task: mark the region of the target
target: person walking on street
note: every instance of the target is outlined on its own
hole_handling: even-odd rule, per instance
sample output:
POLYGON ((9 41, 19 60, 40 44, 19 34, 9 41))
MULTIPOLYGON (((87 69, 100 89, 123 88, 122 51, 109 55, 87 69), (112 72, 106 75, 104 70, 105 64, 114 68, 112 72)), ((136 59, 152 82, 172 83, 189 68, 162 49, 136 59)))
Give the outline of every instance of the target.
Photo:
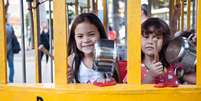
POLYGON ((7 40, 7 58, 9 69, 9 83, 13 83, 14 82, 13 78, 14 80, 14 65, 13 61, 14 59, 14 55, 12 47, 12 43, 13 45, 12 40, 14 38, 12 38, 15 33, 14 34, 14 30, 12 26, 12 25, 7 22, 7 17, 6 20, 6 32, 7 36, 6 34, 7 38, 6 36, 7 40))

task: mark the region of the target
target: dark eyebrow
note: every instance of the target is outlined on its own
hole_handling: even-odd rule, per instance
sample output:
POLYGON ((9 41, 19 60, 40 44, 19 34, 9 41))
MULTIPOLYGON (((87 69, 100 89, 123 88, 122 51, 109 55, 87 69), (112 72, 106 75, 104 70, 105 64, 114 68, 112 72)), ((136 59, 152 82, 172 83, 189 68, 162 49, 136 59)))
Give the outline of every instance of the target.
POLYGON ((94 33, 96 31, 88 31, 90 32, 86 32, 89 33, 94 33))
MULTIPOLYGON (((96 32, 94 31, 90 31, 88 32, 86 33, 88 34, 96 32)), ((75 35, 83 35, 83 33, 75 33, 75 35)))

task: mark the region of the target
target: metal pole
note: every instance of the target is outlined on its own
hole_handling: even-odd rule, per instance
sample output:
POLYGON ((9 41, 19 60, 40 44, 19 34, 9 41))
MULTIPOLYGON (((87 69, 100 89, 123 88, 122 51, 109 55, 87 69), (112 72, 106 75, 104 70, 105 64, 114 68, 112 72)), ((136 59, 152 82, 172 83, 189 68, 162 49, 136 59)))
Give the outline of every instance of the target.
POLYGON ((33 17, 32 6, 31 2, 28 2, 28 7, 30 18, 30 23, 31 37, 31 48, 34 49, 34 34, 33 36, 34 32, 34 28, 33 17))
POLYGON ((24 34, 24 6, 23 8, 24 4, 23 6, 23 0, 20 0, 21 4, 21 29, 22 41, 21 39, 22 45, 22 59, 23 73, 23 80, 25 84, 26 82, 26 70, 25 57, 26 59, 25 54, 25 47, 24 34))
POLYGON ((191 0, 188 0, 187 3, 187 9, 188 7, 187 11, 188 9, 187 14, 187 30, 190 31, 191 25, 191 21, 190 23, 191 17, 190 19, 191 15, 191 0))
POLYGON ((108 22, 107 24, 108 19, 107 14, 108 14, 107 9, 108 8, 107 4, 108 4, 107 0, 103 0, 102 2, 103 8, 103 17, 104 15, 103 20, 104 26, 106 33, 108 30, 107 31, 108 26, 108 22))
POLYGON ((78 0, 75 0, 75 14, 77 17, 78 13, 78 6, 79 8, 78 0))
MULTIPOLYGON (((50 38, 49 36, 50 46, 50 54, 54 53, 52 51, 52 24, 51 17, 52 19, 51 14, 52 14, 51 11, 51 0, 49 0, 49 34, 50 38)), ((51 72, 51 81, 53 84, 53 62, 52 58, 50 58, 50 62, 51 72)))
MULTIPOLYGON (((37 26, 37 30, 38 28, 37 33, 37 40, 38 40, 36 44, 38 44, 35 46, 39 47, 40 42, 39 44, 40 38, 40 8, 38 7, 36 7, 36 15, 37 21, 36 21, 38 25, 37 26)), ((40 50, 37 50, 39 54, 37 57, 38 59, 37 58, 38 64, 38 73, 39 83, 42 83, 42 71, 41 62, 42 58, 40 58, 40 54, 41 55, 39 51, 40 50), (41 60, 40 61, 40 59, 41 59, 41 60)), ((37 5, 39 1, 39 0, 34 1, 36 2, 37 5)), ((37 47, 36 49, 38 49, 37 47)))
POLYGON ((193 6, 192 17, 192 26, 193 24, 192 29, 195 29, 195 15, 196 17, 195 10, 196 6, 197 7, 195 3, 197 2, 194 0, 193 0, 193 4, 192 8, 193 6))
POLYGON ((128 10, 127 9, 128 5, 127 7, 128 3, 127 5, 128 1, 126 0, 125 3, 125 14, 124 12, 126 24, 125 27, 125 45, 127 49, 127 40, 128 38, 127 39, 128 35, 127 24, 127 12, 128 10))

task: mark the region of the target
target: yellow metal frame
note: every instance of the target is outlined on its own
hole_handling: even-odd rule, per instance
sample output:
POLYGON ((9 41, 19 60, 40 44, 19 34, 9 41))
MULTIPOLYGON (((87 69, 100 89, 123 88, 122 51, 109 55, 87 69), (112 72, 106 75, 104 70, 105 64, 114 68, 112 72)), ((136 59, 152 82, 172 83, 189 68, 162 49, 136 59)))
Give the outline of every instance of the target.
POLYGON ((5 15, 5 9, 3 3, 4 5, 4 0, 0 0, 0 16, 1 14, 0 19, 0 48, 1 46, 0 51, 0 84, 6 84, 7 80, 6 77, 7 79, 7 73, 4 71, 7 71, 7 67, 6 63, 7 63, 6 59, 6 55, 4 54, 7 54, 6 49, 7 48, 3 48, 1 47, 6 47, 6 37, 5 26, 3 25, 7 24, 5 22, 5 16, 1 16, 4 15, 5 15))
POLYGON ((67 83, 67 40, 68 30, 66 12, 66 6, 65 4, 66 0, 61 0, 57 1, 55 0, 53 1, 54 7, 54 12, 53 10, 54 17, 53 21, 54 27, 54 40, 55 54, 54 52, 55 60, 55 85, 58 86, 65 86, 67 83))
MULTIPOLYGON (((40 33, 38 33, 38 30, 41 30, 39 29, 38 28, 38 24, 39 26, 37 19, 38 21, 37 14, 37 9, 32 9, 33 11, 33 20, 34 24, 33 22, 34 30, 33 28, 34 34, 34 50, 35 58, 34 56, 35 60, 35 73, 36 83, 40 83, 40 79, 41 79, 39 76, 39 66, 38 63, 39 65, 38 57, 39 59, 39 55, 38 46, 39 48, 38 43, 38 39, 39 41, 38 37, 40 33)), ((36 0, 33 0, 33 3, 32 3, 35 7, 36 5, 36 0)))
MULTIPOLYGON (((17 100, 22 101, 69 101, 67 100, 78 101, 82 100, 87 101, 92 100, 101 101, 105 100, 116 101, 149 101, 154 101, 158 100, 165 101, 200 101, 201 95, 201 58, 201 40, 198 40, 197 41, 197 77, 197 81, 196 85, 182 85, 177 88, 154 88, 153 85, 141 85, 141 75, 140 71, 141 57, 141 39, 140 12, 140 0, 127 0, 127 9, 128 13, 127 17, 128 39, 128 84, 118 84, 113 86, 105 87, 98 87, 93 85, 79 84, 67 84, 67 41, 66 43, 68 33, 66 13, 66 0, 53 0, 54 8, 54 18, 53 20, 54 24, 54 28, 55 64, 55 84, 6 84, 5 79, 5 74, 0 74, 0 97, 2 101, 13 101, 17 100), (135 7, 135 9, 132 8, 135 7)), ((5 15, 2 0, 0 2, 0 14, 4 16, 0 16, 0 47, 6 47, 5 42, 5 23, 4 18, 5 15)), ((4 58, 0 58, 0 73, 5 73, 6 65, 6 48, 0 48, 0 56, 4 58)), ((197 34, 198 39, 201 39, 201 14, 198 13, 197 18, 197 34)), ((198 12, 200 12, 201 8, 201 2, 198 1, 198 12)))

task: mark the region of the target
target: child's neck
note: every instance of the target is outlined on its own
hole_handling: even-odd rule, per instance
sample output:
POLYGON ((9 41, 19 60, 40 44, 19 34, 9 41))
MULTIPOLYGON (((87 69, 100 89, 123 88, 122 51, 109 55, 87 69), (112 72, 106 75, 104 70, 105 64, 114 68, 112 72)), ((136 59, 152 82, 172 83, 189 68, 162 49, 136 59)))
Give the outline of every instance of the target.
POLYGON ((85 55, 83 59, 84 64, 86 64, 84 65, 88 67, 86 68, 92 68, 93 66, 93 55, 91 54, 87 54, 89 55, 85 55))
POLYGON ((153 63, 154 61, 154 57, 149 56, 145 56, 142 62, 146 65, 149 65, 153 63))

